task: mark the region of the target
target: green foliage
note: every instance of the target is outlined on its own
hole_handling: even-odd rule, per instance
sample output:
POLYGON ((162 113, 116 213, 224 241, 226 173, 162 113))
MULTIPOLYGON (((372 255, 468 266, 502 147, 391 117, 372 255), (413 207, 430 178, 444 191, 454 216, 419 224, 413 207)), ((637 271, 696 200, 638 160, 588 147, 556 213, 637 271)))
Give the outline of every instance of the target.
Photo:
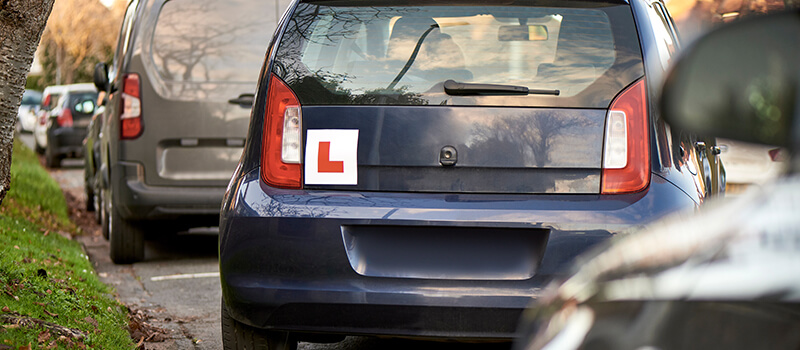
POLYGON ((38 160, 31 150, 17 141, 14 148, 12 167, 12 188, 0 208, 0 310, 0 316, 30 317, 73 329, 80 330, 86 337, 82 340, 59 338, 58 334, 40 327, 5 325, 0 330, 0 345, 10 346, 14 349, 31 344, 33 348, 56 348, 61 349, 84 348, 109 349, 130 349, 134 347, 126 330, 127 322, 126 308, 109 297, 109 288, 100 282, 95 274, 90 262, 78 243, 56 234, 54 230, 76 230, 68 221, 65 202, 59 188, 39 164, 38 160))
POLYGON ((26 82, 25 89, 30 89, 39 91, 43 91, 46 86, 42 85, 40 85, 41 76, 39 75, 28 75, 26 79, 26 82))

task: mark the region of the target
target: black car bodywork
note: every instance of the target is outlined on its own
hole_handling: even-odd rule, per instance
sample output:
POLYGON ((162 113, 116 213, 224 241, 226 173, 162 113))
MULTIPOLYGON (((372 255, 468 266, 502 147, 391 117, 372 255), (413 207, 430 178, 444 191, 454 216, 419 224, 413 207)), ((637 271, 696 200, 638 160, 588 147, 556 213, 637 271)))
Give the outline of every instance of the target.
MULTIPOLYGON (((696 135, 671 129, 657 116, 655 92, 678 41, 662 2, 635 1, 539 3, 529 0, 482 8, 486 2, 460 2, 458 6, 429 6, 423 2, 409 2, 297 1, 290 7, 270 45, 253 106, 249 131, 242 158, 227 189, 221 212, 219 253, 223 298, 223 333, 265 334, 268 339, 307 339, 310 333, 357 334, 484 340, 512 339, 520 313, 548 281, 562 273, 578 254, 617 234, 631 231, 672 212, 694 208, 724 188, 713 139, 698 139, 696 135), (508 13, 535 12, 530 16, 562 23, 564 42, 580 42, 593 32, 573 23, 588 8, 614 33, 593 42, 615 53, 586 62, 540 64, 538 76, 557 77, 554 73, 602 68, 602 73, 588 81, 575 79, 555 93, 559 80, 540 81, 523 95, 507 96, 519 86, 482 86, 470 78, 491 73, 492 65, 481 71, 414 68, 424 59, 424 39, 447 27, 445 20, 425 12, 462 19, 492 14, 505 21, 508 13), (607 110, 619 94, 637 88, 645 116, 637 149, 644 164, 640 187, 619 193, 606 192, 602 162, 607 110), (336 68, 340 52, 326 50, 354 37, 359 24, 317 24, 318 20, 355 18, 366 13, 376 18, 411 17, 407 24, 394 18, 394 26, 423 23, 407 50, 411 58, 392 62, 385 46, 373 51, 369 36, 351 49, 358 62, 336 68), (309 175, 309 162, 346 172, 347 163, 338 162, 324 139, 310 156, 308 145, 317 134, 332 131, 341 139, 357 140, 357 179, 319 181, 309 175), (283 162, 280 142, 276 154, 272 139, 288 128, 298 128, 300 162, 283 162), (276 105, 296 112, 280 112, 283 121, 273 125, 276 105), (315 34, 308 28, 327 28, 329 36, 315 34), (461 83, 448 83, 446 78, 458 76, 461 83), (535 150, 544 137, 545 150, 535 150), (292 118, 302 114, 302 124, 292 118), (544 92, 530 92, 545 85, 544 92)), ((224 335, 225 348, 245 345, 224 335)), ((523 23, 514 16, 510 24, 523 23)), ((449 25, 462 25, 453 18, 449 25)))
POLYGON ((67 85, 63 93, 60 97, 55 108, 48 112, 47 137, 47 145, 45 149, 45 160, 48 167, 55 168, 60 167, 61 160, 66 157, 83 157, 82 141, 86 137, 88 125, 93 114, 98 92, 89 86, 67 85))

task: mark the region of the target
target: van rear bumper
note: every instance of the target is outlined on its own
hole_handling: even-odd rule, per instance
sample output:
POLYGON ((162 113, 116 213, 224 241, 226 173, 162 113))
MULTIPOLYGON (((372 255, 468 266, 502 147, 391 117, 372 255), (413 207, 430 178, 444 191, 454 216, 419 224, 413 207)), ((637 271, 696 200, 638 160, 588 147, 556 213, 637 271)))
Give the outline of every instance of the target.
POLYGON ((219 212, 221 203, 225 190, 225 186, 151 186, 144 183, 143 176, 139 176, 138 163, 118 162, 111 173, 114 178, 111 182, 114 193, 114 204, 124 219, 139 221, 164 220, 174 220, 189 221, 194 226, 217 226, 219 218, 219 212))

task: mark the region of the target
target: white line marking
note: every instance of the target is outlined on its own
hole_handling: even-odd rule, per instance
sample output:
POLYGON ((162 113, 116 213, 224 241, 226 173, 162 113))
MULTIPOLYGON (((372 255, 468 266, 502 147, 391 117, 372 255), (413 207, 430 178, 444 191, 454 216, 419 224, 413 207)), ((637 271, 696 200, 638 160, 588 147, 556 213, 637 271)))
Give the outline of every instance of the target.
POLYGON ((166 276, 159 276, 151 277, 150 280, 153 281, 176 280, 181 279, 208 278, 216 278, 220 276, 219 272, 211 272, 207 273, 182 274, 164 275, 166 276))

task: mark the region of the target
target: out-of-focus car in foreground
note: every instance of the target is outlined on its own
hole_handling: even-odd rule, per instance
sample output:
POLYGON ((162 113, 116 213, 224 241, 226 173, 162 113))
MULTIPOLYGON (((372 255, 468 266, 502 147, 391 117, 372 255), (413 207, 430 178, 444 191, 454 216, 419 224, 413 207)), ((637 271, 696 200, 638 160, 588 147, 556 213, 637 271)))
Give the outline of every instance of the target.
POLYGON ((222 316, 223 340, 226 349, 249 348, 257 342, 274 343, 277 349, 291 348, 297 340, 320 339, 316 334, 361 334, 385 336, 481 340, 511 340, 521 312, 542 287, 578 254, 608 238, 674 212, 695 207, 722 189, 714 141, 668 127, 657 116, 654 93, 678 43, 668 14, 660 1, 542 1, 433 3, 425 1, 302 1, 294 1, 269 47, 255 98, 247 142, 221 208, 219 253, 223 295, 222 316))
POLYGON ((785 147, 793 157, 788 161, 789 173, 777 181, 749 191, 735 200, 717 202, 705 207, 697 216, 683 215, 658 224, 646 231, 625 236, 581 260, 572 276, 547 288, 543 298, 525 313, 516 350, 547 349, 798 349, 800 345, 800 177, 800 106, 800 11, 794 11, 742 20, 725 26, 700 39, 687 55, 679 60, 664 85, 662 103, 663 117, 673 125, 707 135, 714 135, 734 140, 785 147))
POLYGON ((23 93, 22 100, 17 115, 18 115, 17 128, 19 131, 32 133, 38 118, 37 115, 42 98, 42 93, 36 90, 26 89, 23 93))

